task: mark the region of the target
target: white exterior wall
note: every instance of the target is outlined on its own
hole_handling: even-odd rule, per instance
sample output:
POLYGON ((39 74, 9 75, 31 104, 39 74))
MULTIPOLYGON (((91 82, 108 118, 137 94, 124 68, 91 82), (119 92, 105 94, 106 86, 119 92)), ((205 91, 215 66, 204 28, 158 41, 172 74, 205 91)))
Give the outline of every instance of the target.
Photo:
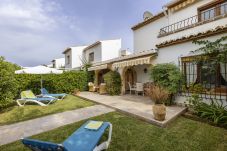
POLYGON ((199 0, 198 2, 180 10, 173 13, 169 12, 169 15, 161 18, 136 30, 133 31, 134 37, 134 51, 137 52, 148 50, 156 48, 156 45, 163 42, 176 39, 194 34, 200 33, 201 32, 205 32, 212 29, 216 28, 218 26, 225 26, 227 23, 227 17, 213 21, 185 30, 171 34, 170 35, 158 38, 159 33, 161 28, 165 27, 172 24, 197 15, 197 11, 198 7, 200 7, 214 0, 199 0))
POLYGON ((71 49, 72 53, 72 59, 71 60, 72 64, 72 68, 76 68, 81 67, 82 63, 81 61, 83 49, 87 47, 88 46, 79 46, 77 47, 73 47, 71 48, 72 50, 71 49))
POLYGON ((65 53, 65 68, 76 68, 81 67, 82 63, 81 61, 83 49, 87 46, 79 46, 75 47, 69 47, 72 49, 68 51, 65 53), (67 55, 68 57, 68 55, 70 56, 70 61, 68 65, 67 55))
MULTIPOLYGON (((158 56, 153 60, 152 64, 163 63, 173 63, 177 65, 178 65, 178 58, 181 56, 185 56, 189 54, 190 52, 195 50, 201 47, 200 45, 193 44, 192 41, 189 41, 184 43, 172 45, 167 47, 160 48, 158 51, 158 56)), ((227 36, 227 33, 223 34, 222 34, 206 38, 200 40, 206 40, 215 41, 215 40, 224 36, 227 36)))
POLYGON ((153 22, 138 29, 133 31, 134 41, 134 52, 138 52, 146 50, 148 50, 156 48, 156 44, 159 43, 159 39, 157 38, 159 34, 160 28, 161 27, 164 25, 167 25, 168 21, 166 17, 162 17, 162 18, 153 22))
POLYGON ((101 54, 102 49, 101 44, 97 44, 97 45, 87 50, 86 50, 83 52, 85 57, 88 62, 89 58, 89 54, 93 52, 94 52, 94 61, 92 63, 98 62, 102 61, 101 57, 102 59, 102 52, 101 54))
POLYGON ((152 82, 151 78, 150 80, 150 75, 149 70, 151 66, 152 65, 137 65, 139 66, 135 66, 134 68, 136 72, 137 76, 137 81, 135 81, 141 83, 152 82), (144 73, 144 69, 146 68, 147 69, 147 73, 144 73))
POLYGON ((215 1, 213 0, 198 0, 198 1, 191 5, 178 11, 174 12, 167 11, 169 12, 168 22, 169 24, 170 25, 180 21, 194 16, 198 14, 197 9, 202 6, 206 4, 212 2, 210 1, 215 1))
POLYGON ((120 52, 121 48, 121 39, 116 39, 118 40, 112 40, 102 41, 102 60, 100 61, 104 61, 119 57, 120 52))
POLYGON ((91 63, 94 63, 109 60, 118 57, 121 49, 121 39, 116 39, 118 40, 113 40, 99 41, 102 42, 94 46, 93 47, 83 51, 83 56, 87 59, 85 60, 89 60, 89 54, 93 52, 94 52, 94 61, 91 63))
POLYGON ((72 55, 71 51, 72 50, 68 51, 65 53, 65 68, 70 68, 68 69, 72 68, 72 64, 71 59, 72 61, 72 55), (68 63, 67 55, 68 56, 70 56, 70 62, 68 63))
POLYGON ((58 59, 54 59, 53 66, 58 69, 61 68, 65 67, 65 58, 60 58, 58 59))

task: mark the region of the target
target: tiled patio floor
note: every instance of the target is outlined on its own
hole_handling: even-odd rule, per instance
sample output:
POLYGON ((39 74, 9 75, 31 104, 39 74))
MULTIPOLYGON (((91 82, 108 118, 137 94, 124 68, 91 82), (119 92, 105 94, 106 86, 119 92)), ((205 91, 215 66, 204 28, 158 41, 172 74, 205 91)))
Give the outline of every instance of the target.
POLYGON ((158 121, 153 118, 152 105, 153 104, 151 100, 147 97, 132 95, 116 96, 100 95, 96 93, 88 92, 81 92, 78 96, 88 100, 113 108, 119 111, 130 115, 141 119, 156 125, 159 126, 164 127, 171 121, 181 114, 187 109, 184 107, 173 106, 167 107, 167 112, 166 119, 163 121, 158 121))

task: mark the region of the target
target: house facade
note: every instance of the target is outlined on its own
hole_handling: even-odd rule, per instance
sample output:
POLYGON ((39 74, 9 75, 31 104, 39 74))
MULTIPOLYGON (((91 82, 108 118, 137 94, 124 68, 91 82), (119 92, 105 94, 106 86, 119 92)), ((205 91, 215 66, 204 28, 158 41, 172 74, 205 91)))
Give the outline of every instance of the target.
POLYGON ((147 21, 140 23, 132 28, 134 33, 134 46, 135 50, 140 51, 144 49, 155 47, 158 49, 158 55, 152 62, 152 64, 164 63, 168 63, 172 62, 180 67, 185 76, 186 84, 185 88, 187 93, 182 93, 185 95, 191 95, 190 91, 193 84, 202 89, 201 97, 205 98, 226 99, 227 89, 226 82, 227 80, 226 65, 221 64, 213 69, 217 72, 212 75, 207 73, 207 71, 202 68, 211 68, 211 66, 204 63, 196 65, 193 59, 197 55, 190 53, 201 47, 200 45, 196 45, 192 43, 195 40, 205 40, 214 41, 222 37, 227 36, 227 1, 221 0, 185 0, 179 1, 175 0, 164 6, 164 11, 154 16, 147 21))
POLYGON ((58 69, 60 69, 65 67, 65 58, 60 58, 52 60, 52 67, 58 69))
POLYGON ((83 56, 87 61, 91 63, 95 63, 104 61, 112 59, 118 57, 121 49, 121 39, 118 39, 114 40, 110 40, 98 41, 94 43, 83 49, 83 56))
POLYGON ((119 53, 121 49, 121 39, 117 39, 113 40, 108 40, 98 41, 94 43, 87 46, 83 46, 69 47, 65 49, 63 53, 65 56, 65 69, 72 70, 80 70, 84 62, 88 62, 92 64, 93 64, 115 58, 119 56, 119 53))
POLYGON ((64 52, 63 53, 65 56, 65 68, 68 69, 77 69, 79 70, 82 64, 81 59, 82 59, 83 49, 87 47, 88 46, 75 46, 77 47, 72 47, 66 48, 64 52))
MULTIPOLYGON (((128 89, 127 83, 135 84, 137 82, 148 83, 152 81, 147 73, 147 69, 153 65, 161 63, 173 63, 179 66, 184 73, 187 81, 187 88, 191 83, 195 84, 199 84, 205 87, 208 87, 198 79, 202 77, 207 78, 200 68, 203 66, 194 65, 188 60, 195 57, 191 52, 201 47, 200 45, 196 45, 192 43, 195 40, 205 40, 214 41, 224 36, 227 36, 227 0, 174 0, 164 6, 163 7, 163 11, 143 21, 132 27, 134 43, 134 53, 128 56, 119 58, 106 63, 96 65, 93 69, 101 70, 101 68, 107 67, 111 70, 116 70, 121 74, 122 80, 122 93, 125 93, 128 89), (147 54, 149 55, 142 55, 147 54)), ((227 90, 226 82, 227 80, 226 70, 227 71, 226 65, 220 64, 218 67, 219 73, 217 73, 219 82, 215 82, 215 79, 209 83, 209 92, 207 89, 204 96, 214 97, 218 99, 226 98, 227 90)))

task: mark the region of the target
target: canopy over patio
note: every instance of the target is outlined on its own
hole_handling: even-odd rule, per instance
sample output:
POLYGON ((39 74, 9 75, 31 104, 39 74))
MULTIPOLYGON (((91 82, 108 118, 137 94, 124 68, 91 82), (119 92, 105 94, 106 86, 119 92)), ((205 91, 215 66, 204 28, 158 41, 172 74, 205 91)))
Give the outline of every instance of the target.
POLYGON ((132 59, 124 61, 117 62, 112 65, 112 68, 121 68, 131 66, 141 65, 146 64, 150 64, 151 62, 151 58, 152 58, 150 55, 149 57, 145 57, 134 59, 132 59))

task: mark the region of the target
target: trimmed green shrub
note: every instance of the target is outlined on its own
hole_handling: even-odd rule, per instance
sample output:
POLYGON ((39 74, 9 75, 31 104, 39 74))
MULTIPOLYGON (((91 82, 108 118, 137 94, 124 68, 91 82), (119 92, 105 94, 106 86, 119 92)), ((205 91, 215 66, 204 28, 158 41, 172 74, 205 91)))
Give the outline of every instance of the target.
POLYGON ((208 120, 213 122, 214 124, 218 125, 227 126, 227 106, 224 106, 222 101, 219 102, 215 100, 211 100, 211 103, 209 104, 203 102, 201 98, 196 94, 195 94, 190 98, 188 99, 190 108, 192 109, 194 114, 198 115, 199 117, 204 118, 208 120))
POLYGON ((19 69, 19 67, 14 64, 11 63, 6 61, 5 60, 4 58, 0 56, 0 109, 7 107, 13 103, 13 98, 17 95, 17 91, 18 83, 15 78, 14 73, 16 69, 19 69))
POLYGON ((43 82, 43 87, 45 88, 52 93, 69 93, 73 92, 74 89, 78 89, 78 90, 82 91, 87 89, 88 77, 87 72, 83 71, 71 71, 69 72, 65 72, 62 74, 55 74, 41 75, 37 75, 21 74, 16 75, 16 78, 19 83, 19 92, 26 90, 31 90, 36 94, 40 94, 40 89, 41 85, 40 81, 42 75, 43 82))
POLYGON ((150 71, 151 79, 153 79, 155 83, 155 84, 159 85, 167 90, 170 94, 170 96, 167 102, 166 101, 166 105, 170 105, 173 104, 174 97, 174 93, 175 94, 178 92, 180 83, 184 82, 183 81, 183 77, 182 73, 181 73, 179 68, 175 65, 171 63, 165 63, 163 64, 158 64, 152 67, 151 67, 150 71))
POLYGON ((155 83, 167 89, 170 93, 174 94, 178 92, 179 88, 179 83, 183 81, 183 77, 181 73, 179 68, 175 65, 171 63, 166 63, 162 64, 158 64, 152 67, 151 68, 151 73, 150 71, 151 77, 155 83))
POLYGON ((106 88, 107 92, 111 95, 119 95, 121 92, 121 78, 119 73, 115 71, 110 71, 104 75, 104 80, 106 84, 106 88))

